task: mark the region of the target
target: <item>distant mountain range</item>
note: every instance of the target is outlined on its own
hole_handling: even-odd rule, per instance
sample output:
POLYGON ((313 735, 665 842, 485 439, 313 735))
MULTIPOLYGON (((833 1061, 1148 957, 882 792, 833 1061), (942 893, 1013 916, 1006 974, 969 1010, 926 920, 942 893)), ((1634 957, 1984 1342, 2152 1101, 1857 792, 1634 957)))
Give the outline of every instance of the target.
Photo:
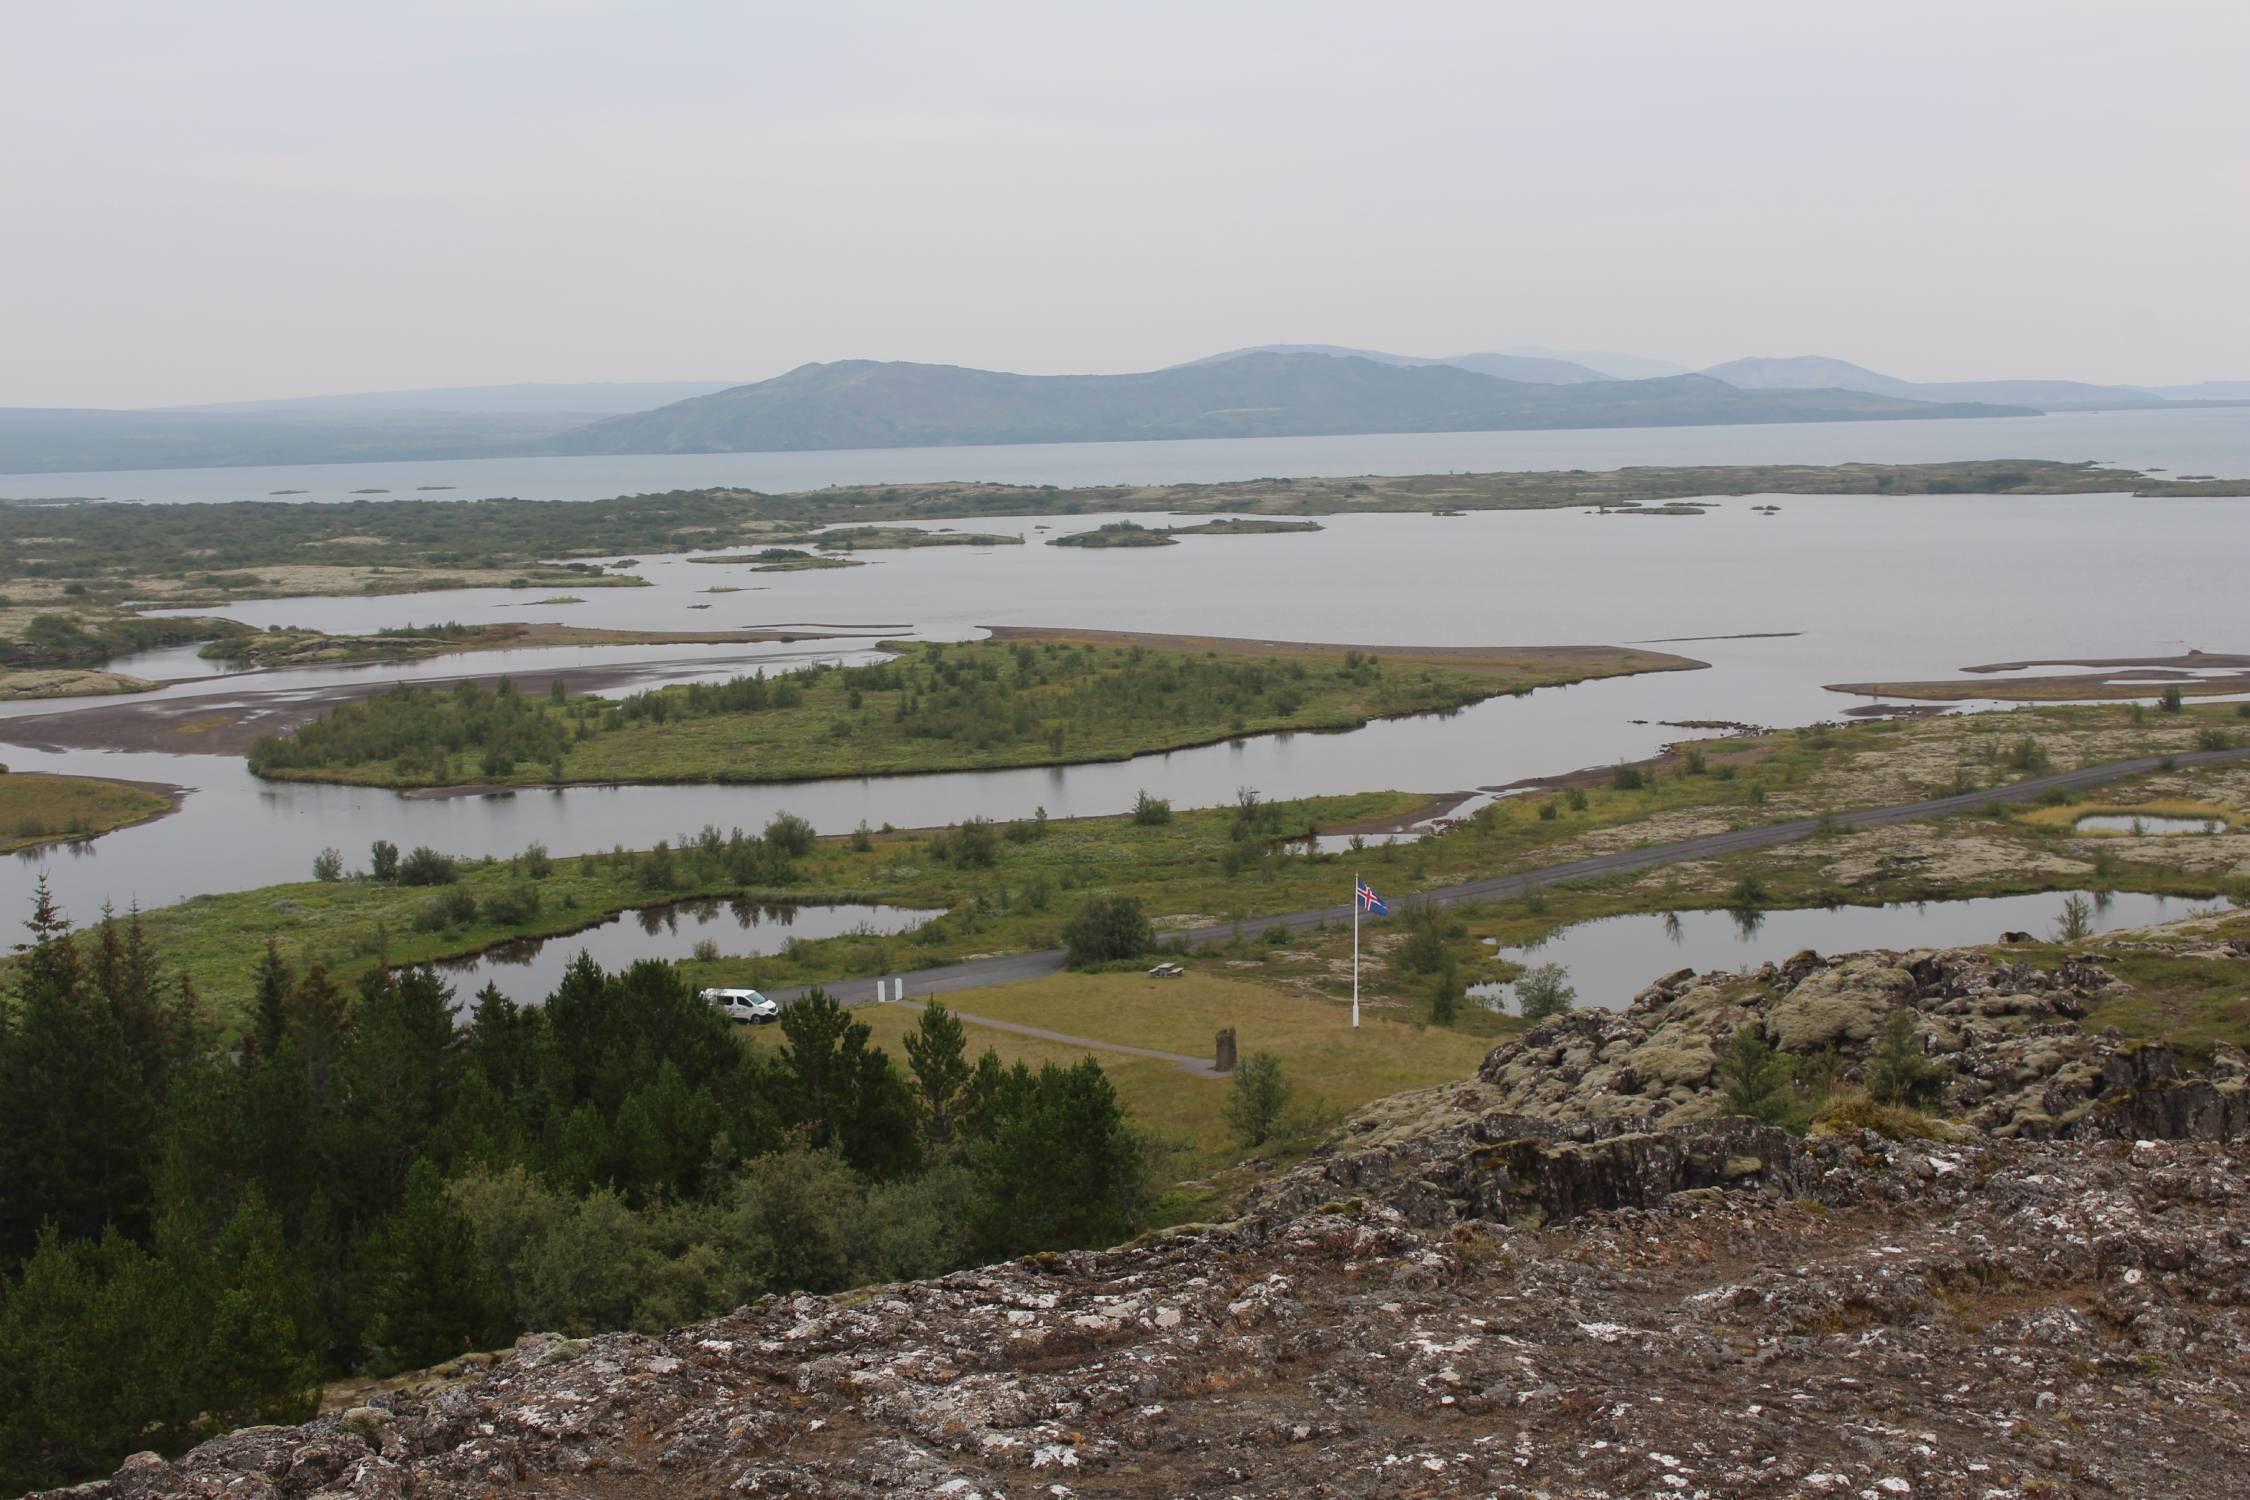
POLYGON ((162 408, 165 412, 189 414, 238 414, 376 412, 511 414, 568 414, 588 418, 643 410, 733 387, 738 381, 676 381, 624 383, 524 383, 301 397, 162 408))
POLYGON ((1735 360, 1700 373, 1632 355, 1516 347, 1437 359, 1315 343, 1238 349, 1169 368, 1131 374, 1036 376, 944 365, 856 360, 809 364, 764 381, 505 385, 294 398, 145 411, 0 408, 0 474, 539 455, 727 452, 1403 432, 1663 426, 2033 415, 2045 411, 2250 402, 2250 381, 2150 388, 2035 380, 1917 383, 1820 356, 1735 360))
POLYGON ((1126 375, 1033 376, 940 365, 854 361, 804 365, 774 379, 588 425, 549 440, 545 452, 606 454, 753 451, 1406 432, 1681 425, 2027 414, 2019 409, 1969 403, 1937 405, 1842 390, 1748 391, 1705 376, 1542 384, 1501 379, 1445 363, 1385 362, 1359 355, 1255 350, 1169 369, 1126 375))

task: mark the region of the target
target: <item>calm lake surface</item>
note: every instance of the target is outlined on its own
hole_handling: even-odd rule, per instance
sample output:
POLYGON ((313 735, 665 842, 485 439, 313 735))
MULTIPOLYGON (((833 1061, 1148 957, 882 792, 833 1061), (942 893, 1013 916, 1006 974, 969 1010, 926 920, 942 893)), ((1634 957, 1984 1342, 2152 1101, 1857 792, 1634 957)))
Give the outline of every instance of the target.
MULTIPOLYGON (((1655 978, 1686 967, 1700 972, 1748 969, 1769 961, 1779 963, 1806 949, 1830 954, 1872 948, 1897 950, 1991 944, 2010 931, 2025 931, 2040 939, 2051 938, 2068 894, 2042 894, 1881 906, 1791 910, 1744 914, 1706 910, 1611 917, 1570 925, 1536 946, 1500 950, 1500 957, 1521 965, 1559 964, 1567 970, 1579 1005, 1621 1010, 1655 978)), ((2131 893, 2082 893, 2092 904, 2093 931, 2100 933, 2174 919, 2213 904, 2131 893)), ((1514 984, 1477 985, 1472 992, 1487 1003, 1504 997, 1515 1011, 1514 984)))
POLYGON ((72 497, 177 502, 260 499, 284 489, 303 493, 279 498, 342 501, 373 488, 397 498, 467 499, 495 496, 574 500, 728 485, 779 493, 843 484, 972 480, 1069 486, 1124 483, 1208 483, 1264 478, 1731 463, 1937 462, 1993 458, 2092 459, 2138 468, 2250 478, 2250 407, 2062 413, 2036 417, 1685 427, 973 446, 746 454, 597 456, 0 475, 0 499, 72 497))
MULTIPOLYGON (((967 817, 1118 814, 1144 786, 1185 806, 1225 803, 1244 785, 1276 798, 1371 789, 1466 790, 1645 755, 1689 733, 1664 722, 1707 719, 1787 726, 1836 717, 1856 701, 1824 690, 1824 683, 1942 676, 1990 660, 2246 649, 2239 573, 2250 532, 2250 503, 2237 500, 1949 496, 1900 498, 1770 497, 1780 514, 1755 513, 1761 497, 1724 498, 1705 516, 1630 519, 1578 510, 1327 518, 1322 533, 1191 538, 1176 547, 1114 551, 1045 547, 1047 537, 1100 523, 1098 516, 959 523, 1029 537, 1030 545, 873 553, 866 567, 778 575, 652 556, 634 569, 651 587, 583 591, 583 605, 538 606, 527 592, 498 590, 246 604, 222 611, 253 624, 298 623, 340 631, 447 620, 518 620, 679 629, 825 624, 858 632, 857 639, 758 648, 671 646, 475 654, 401 666, 304 669, 173 685, 161 695, 277 704, 327 686, 629 662, 646 681, 679 680, 865 653, 869 637, 971 638, 986 624, 1066 625, 1383 645, 1658 643, 1709 668, 1590 683, 1486 703, 1452 716, 1382 722, 1348 735, 1281 735, 1103 765, 761 786, 610 788, 419 800, 367 789, 259 783, 232 757, 0 749, 8 765, 175 783, 195 788, 180 814, 93 842, 0 861, 0 898, 22 910, 42 873, 73 918, 89 919, 105 901, 156 906, 199 893, 305 878, 323 846, 359 854, 377 837, 469 855, 510 854, 537 840, 559 855, 675 837, 709 823, 754 828, 787 809, 834 833, 859 823, 929 826, 967 817)), ((173 651, 117 665, 144 675, 185 676, 198 670, 173 651)), ((0 744, 13 720, 116 700, 0 705, 0 744)), ((1874 440, 1905 429, 2006 424, 1844 424, 1874 440)), ((2207 411, 2157 414, 2222 429, 2207 411)), ((1732 430, 1680 429, 1677 440, 1703 442, 1732 430)), ((1565 434, 1489 434, 1479 438, 1556 441, 1565 434)))
MULTIPOLYGON (((912 930, 941 913, 886 905, 844 904, 779 905, 744 901, 694 900, 628 910, 579 931, 549 938, 514 941, 474 956, 435 965, 455 992, 456 1004, 465 1008, 488 983, 519 1003, 540 1003, 557 987, 565 970, 583 952, 612 972, 642 959, 683 960, 692 956, 698 943, 709 941, 728 959, 778 953, 792 940, 813 940, 857 933, 891 935, 912 930)), ((718 983, 740 983, 738 976, 720 975, 718 983)))

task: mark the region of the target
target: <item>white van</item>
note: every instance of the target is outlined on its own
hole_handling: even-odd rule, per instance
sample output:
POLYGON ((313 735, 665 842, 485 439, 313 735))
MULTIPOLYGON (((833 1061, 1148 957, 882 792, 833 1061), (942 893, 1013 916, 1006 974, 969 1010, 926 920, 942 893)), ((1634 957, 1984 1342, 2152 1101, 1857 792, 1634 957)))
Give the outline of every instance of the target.
POLYGON ((755 1024, 778 1021, 780 1014, 778 1003, 751 989, 709 988, 701 991, 700 996, 704 1001, 717 1007, 732 1021, 744 1024, 755 1024))

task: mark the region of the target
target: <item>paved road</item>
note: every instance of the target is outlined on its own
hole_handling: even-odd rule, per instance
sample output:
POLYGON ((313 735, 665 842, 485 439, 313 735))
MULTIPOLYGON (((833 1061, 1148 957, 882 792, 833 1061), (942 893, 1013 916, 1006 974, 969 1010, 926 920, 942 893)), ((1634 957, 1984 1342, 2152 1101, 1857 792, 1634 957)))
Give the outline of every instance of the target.
MULTIPOLYGON (((1570 862, 1418 892, 1439 904, 1514 898, 1558 882, 1642 871, 1664 865, 1723 856, 1802 840, 1822 831, 1822 819, 1810 818, 1763 825, 1666 844, 1617 851, 1570 862)), ((2079 791, 2160 769, 2159 757, 2143 757, 2045 775, 1973 793, 1833 814, 1833 825, 1849 829, 1927 820, 1976 811, 1992 803, 2019 804, 2054 790, 2079 791)), ((906 993, 913 998, 1026 981, 1051 975, 1063 969, 1064 951, 1055 949, 983 958, 905 974, 906 993)), ((1241 930, 1255 932, 1277 924, 1300 930, 1351 919, 1349 902, 1323 908, 1243 920, 1241 930)), ((846 1004, 874 1001, 874 979, 833 982, 821 987, 846 1004)), ((2182 767, 2243 759, 2248 748, 2182 753, 2170 758, 2182 767)), ((1232 937, 1235 923, 1198 928, 1184 934, 1191 945, 1232 937)), ((803 994, 805 986, 768 992, 784 1004, 803 994)))

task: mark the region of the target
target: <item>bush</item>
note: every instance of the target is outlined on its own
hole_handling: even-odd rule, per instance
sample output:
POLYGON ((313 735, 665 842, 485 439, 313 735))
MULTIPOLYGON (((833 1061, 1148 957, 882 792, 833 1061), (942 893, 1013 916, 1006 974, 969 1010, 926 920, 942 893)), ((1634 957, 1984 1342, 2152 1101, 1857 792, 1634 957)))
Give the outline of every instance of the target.
POLYGON ((534 921, 539 915, 543 904, 538 886, 525 882, 519 882, 485 897, 481 908, 486 921, 494 925, 519 926, 534 921))
POLYGON ((2166 688, 2160 696, 2158 704, 2160 711, 2172 714, 2181 713, 2184 708, 2184 696, 2180 687, 2172 686, 2166 688))
POLYGON ((1951 1140, 1960 1138, 1960 1129, 1916 1110, 1878 1103, 1861 1093, 1835 1097, 1820 1108, 1812 1119, 1813 1132, 1825 1134, 1853 1135, 1870 1130, 1889 1140, 1951 1140))
POLYGON ((1171 803, 1167 800, 1155 797, 1143 789, 1137 796, 1133 811, 1133 822, 1140 826, 1160 826, 1170 822, 1172 815, 1171 803))
POLYGON ((1737 1029, 1724 1053, 1719 1057, 1718 1072, 1725 1082, 1724 1107, 1729 1114, 1747 1116, 1769 1125, 1781 1125, 1790 1113, 1791 1103, 1788 1087, 1790 1073, 1789 1064, 1764 1038, 1761 1026, 1748 1021, 1737 1029))
POLYGON ((1738 911, 1759 909, 1769 900, 1769 890, 1756 874, 1745 874, 1736 881, 1729 893, 1729 907, 1738 911))
POLYGON ((2195 749, 2199 751, 2222 751, 2231 747, 2232 741, 2224 730, 2216 726, 2203 726, 2196 731, 2194 742, 2195 749))
POLYGON ((1520 1014, 1534 1024, 1569 1011, 1577 999, 1575 990, 1567 981, 1567 971, 1561 964, 1547 963, 1530 969, 1516 980, 1515 985, 1520 1014))
POLYGON ((415 886, 451 884, 459 880, 459 870, 455 861, 427 846, 418 846, 396 864, 396 879, 401 884, 415 886))
POLYGON ((377 839, 372 843, 370 851, 370 871, 374 879, 386 882, 396 880, 399 863, 399 851, 396 845, 386 840, 377 839))
POLYGON ((453 888, 425 904, 415 916, 413 924, 417 931, 434 932, 469 926, 475 922, 478 914, 478 903, 470 893, 453 888))
POLYGON ((815 832, 809 821, 791 813, 783 812, 775 815, 769 822, 764 833, 765 842, 791 858, 804 858, 814 848, 815 832))
POLYGON ((1291 939, 1290 929, 1283 923, 1274 923, 1266 928, 1262 935, 1263 941, 1270 947, 1286 947, 1291 939))
POLYGON ((1551 821, 1557 819, 1559 812, 1559 804, 1551 799, 1540 804, 1537 815, 1540 820, 1551 821))
POLYGON ((328 883, 339 881, 343 876, 343 857, 340 851, 334 848, 325 848, 315 857, 312 867, 314 877, 317 881, 328 883))
POLYGON ((1622 762, 1613 767, 1611 781, 1613 789, 1621 791, 1634 791, 1642 789, 1647 783, 1646 773, 1639 767, 1622 762))
POLYGON ((1065 923, 1063 934, 1069 967, 1080 968, 1139 957, 1154 947, 1154 931, 1138 897, 1093 895, 1082 904, 1079 912, 1065 923))
POLYGON ((1895 1010, 1886 1025, 1874 1058, 1866 1073, 1869 1094, 1877 1103, 1913 1107, 1935 1102, 1942 1093, 1945 1071, 1930 1060, 1917 1029, 1913 1010, 1895 1010))
POLYGON ((1585 812, 1589 806, 1587 794, 1583 788, 1573 787, 1566 792, 1565 803, 1572 812, 1585 812))
POLYGON ((522 857, 524 871, 532 880, 543 880, 553 872, 553 862, 546 847, 541 843, 534 842, 527 847, 522 857))
POLYGON ((1463 994, 1457 963, 1449 953, 1441 963, 1432 996, 1431 1017, 1432 1025, 1449 1026, 1455 1021, 1463 994))
POLYGON ((1221 1114, 1230 1131, 1245 1148, 1255 1148, 1274 1136, 1293 1090, 1277 1057, 1269 1052, 1257 1052, 1238 1064, 1221 1114))
POLYGON ((2027 736, 2016 741, 2006 752, 2004 758, 2005 764, 2012 770, 2029 772, 2048 769, 2052 759, 2042 744, 2034 738, 2027 736))
POLYGON ((963 868, 989 868, 997 862, 1000 849, 1000 837, 991 819, 973 816, 952 830, 934 835, 928 845, 930 855, 940 862, 963 868))
POLYGON ((2074 893, 2066 898, 2062 912, 2056 923, 2056 940, 2065 943, 2082 941, 2093 934, 2093 905, 2085 896, 2074 893))

